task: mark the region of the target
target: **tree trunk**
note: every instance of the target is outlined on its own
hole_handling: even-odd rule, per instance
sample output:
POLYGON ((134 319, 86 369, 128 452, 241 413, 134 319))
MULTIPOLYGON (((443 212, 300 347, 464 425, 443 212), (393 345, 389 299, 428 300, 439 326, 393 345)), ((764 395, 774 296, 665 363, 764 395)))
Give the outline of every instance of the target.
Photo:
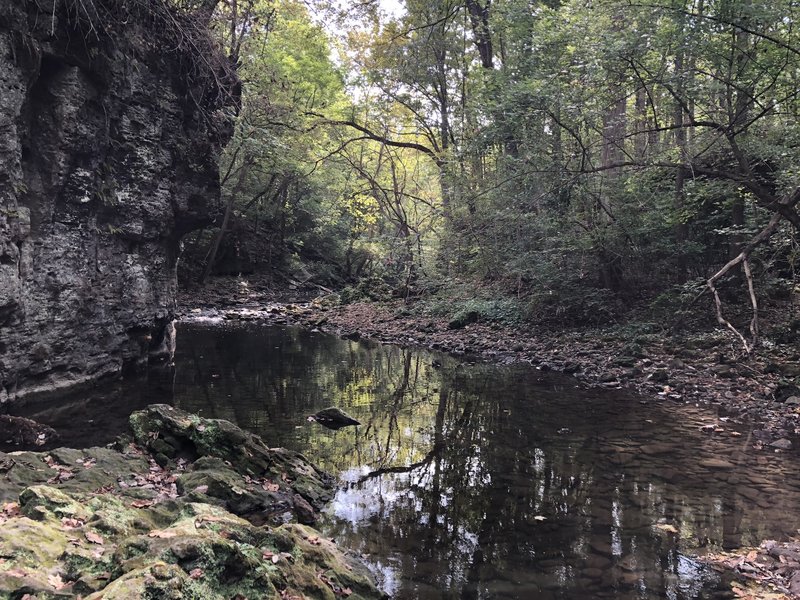
POLYGON ((466 7, 468 11, 473 32, 474 42, 478 50, 482 67, 486 69, 493 69, 493 48, 489 23, 489 16, 491 0, 487 0, 483 6, 478 0, 466 0, 466 7))
POLYGON ((201 285, 205 283, 213 268, 220 247, 225 235, 232 215, 236 199, 240 193, 245 181, 249 167, 243 164, 240 169, 238 180, 235 185, 229 196, 220 230, 215 238, 204 269, 199 282, 201 285))
MULTIPOLYGON (((683 271, 685 262, 681 247, 687 239, 687 229, 683 213, 685 201, 685 182, 687 173, 684 163, 688 162, 687 133, 684 111, 681 101, 675 100, 674 107, 675 144, 678 150, 678 161, 680 165, 676 170, 675 185, 673 207, 676 219, 674 231, 676 241, 679 247, 679 265, 683 271)), ((676 85, 676 92, 679 98, 684 98, 684 88, 683 81, 685 76, 684 69, 684 50, 680 47, 675 56, 675 71, 678 81, 676 85)))

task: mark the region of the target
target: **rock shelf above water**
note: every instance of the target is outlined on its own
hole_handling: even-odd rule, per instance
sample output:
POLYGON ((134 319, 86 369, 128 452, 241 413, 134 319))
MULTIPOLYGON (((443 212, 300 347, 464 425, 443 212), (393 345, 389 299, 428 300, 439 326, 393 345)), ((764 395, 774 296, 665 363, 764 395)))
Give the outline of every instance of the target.
POLYGON ((384 598, 362 566, 309 526, 322 506, 331 498, 333 480, 297 453, 267 447, 263 440, 224 420, 205 419, 165 405, 154 405, 131 415, 133 439, 120 439, 113 447, 0 454, 0 499, 4 502, 0 516, 0 597, 69 598, 231 598, 384 598))

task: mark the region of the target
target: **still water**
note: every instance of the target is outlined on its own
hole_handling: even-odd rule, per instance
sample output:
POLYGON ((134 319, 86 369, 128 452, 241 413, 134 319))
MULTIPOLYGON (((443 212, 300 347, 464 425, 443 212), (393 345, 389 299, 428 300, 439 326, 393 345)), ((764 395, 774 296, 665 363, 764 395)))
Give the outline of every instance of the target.
POLYGON ((399 599, 681 599, 729 597, 717 574, 690 556, 794 535, 800 525, 800 484, 792 455, 746 451, 751 441, 747 430, 735 431, 709 408, 643 403, 640 398, 617 390, 585 390, 571 378, 542 373, 529 367, 474 364, 418 350, 346 340, 302 330, 250 325, 184 324, 179 329, 174 373, 145 388, 121 390, 133 405, 163 400, 207 417, 228 419, 263 436, 269 445, 296 449, 342 479, 340 489, 324 516, 320 528, 342 546, 362 556, 386 592, 399 599), (334 432, 306 420, 306 416, 334 404, 358 419, 363 425, 334 432), (713 433, 701 428, 714 422, 723 430, 713 433))

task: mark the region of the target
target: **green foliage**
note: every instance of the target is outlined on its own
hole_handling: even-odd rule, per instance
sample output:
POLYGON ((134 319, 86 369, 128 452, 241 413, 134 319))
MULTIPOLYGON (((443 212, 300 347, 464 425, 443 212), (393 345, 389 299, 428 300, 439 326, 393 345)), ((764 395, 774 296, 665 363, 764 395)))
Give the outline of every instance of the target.
POLYGON ((243 244, 254 262, 343 288, 342 301, 433 293, 426 310, 449 317, 512 322, 521 317, 567 325, 614 323, 634 305, 664 312, 685 310, 699 283, 711 276, 765 226, 780 202, 795 227, 781 227, 758 255, 757 274, 777 295, 791 287, 797 250, 792 233, 800 221, 793 202, 800 189, 800 85, 800 35, 787 15, 785 1, 634 5, 622 0, 546 2, 503 0, 486 3, 488 35, 493 47, 491 69, 478 49, 480 35, 462 3, 406 1, 404 14, 386 19, 367 7, 342 22, 340 36, 315 24, 302 3, 281 0, 269 34, 252 34, 241 51, 246 90, 236 136, 226 154, 224 195, 235 199, 243 244))
POLYGON ((534 292, 530 297, 526 313, 527 320, 549 322, 567 326, 573 326, 585 324, 596 325, 602 325, 613 323, 622 311, 622 306, 618 298, 609 289, 589 288, 580 285, 575 282, 566 281, 562 284, 547 290, 534 292))
POLYGON ((383 301, 391 299, 392 295, 392 290, 382 278, 378 277, 366 277, 359 280, 355 285, 349 286, 345 286, 339 293, 339 300, 340 304, 344 305, 366 300, 371 301, 383 301))
POLYGON ((431 316, 445 318, 449 321, 474 322, 496 322, 511 325, 520 323, 522 319, 522 308, 518 300, 503 296, 501 291, 485 287, 476 288, 471 285, 452 279, 447 279, 440 283, 422 304, 420 309, 422 313, 431 316))

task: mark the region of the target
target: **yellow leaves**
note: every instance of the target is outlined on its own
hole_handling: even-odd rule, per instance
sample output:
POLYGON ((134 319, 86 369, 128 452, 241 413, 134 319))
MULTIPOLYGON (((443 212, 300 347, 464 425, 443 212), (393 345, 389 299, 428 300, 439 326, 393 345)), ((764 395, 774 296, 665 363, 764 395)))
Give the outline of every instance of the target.
POLYGON ((356 222, 355 230, 365 231, 371 226, 377 223, 380 212, 380 208, 376 200, 370 195, 361 193, 357 193, 352 195, 344 200, 344 207, 348 213, 353 217, 356 222))

